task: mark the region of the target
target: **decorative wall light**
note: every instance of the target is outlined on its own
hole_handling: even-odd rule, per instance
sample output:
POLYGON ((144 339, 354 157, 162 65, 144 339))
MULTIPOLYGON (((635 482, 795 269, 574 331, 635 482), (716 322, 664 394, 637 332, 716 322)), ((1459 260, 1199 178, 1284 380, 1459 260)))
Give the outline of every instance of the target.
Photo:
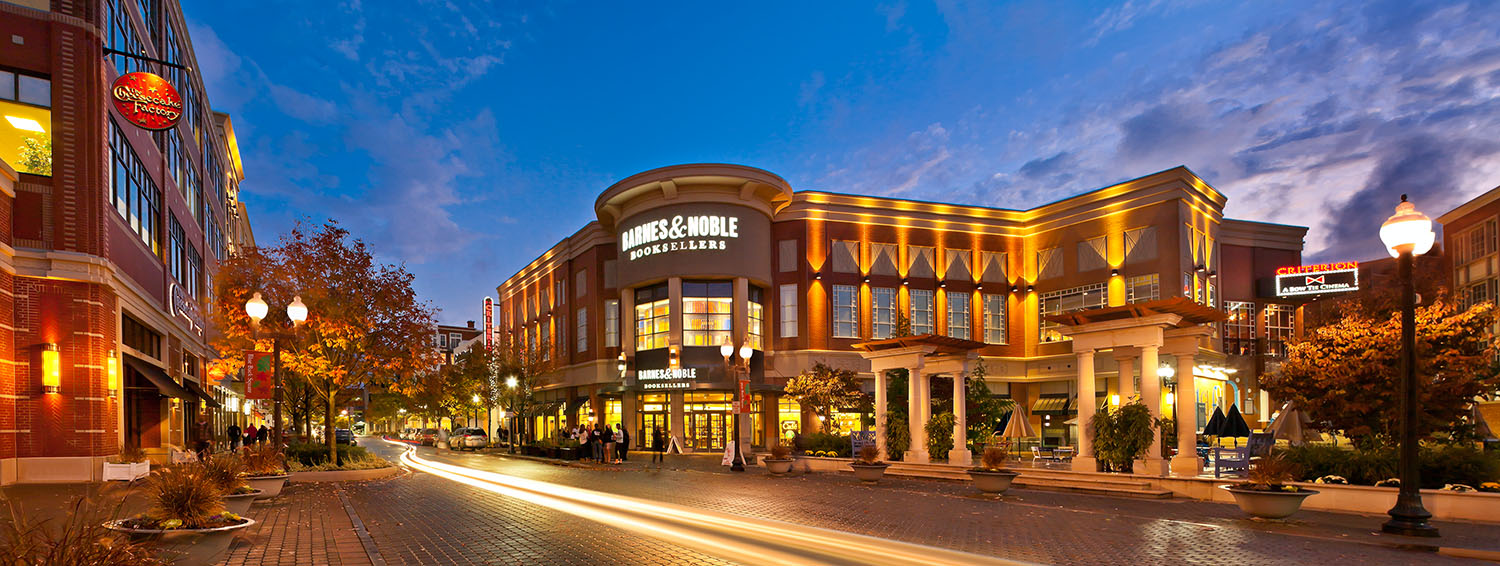
POLYGON ((908 279, 904 278, 900 281, 903 286, 907 286, 909 284, 908 279))
POLYGON ((940 280, 938 284, 939 289, 940 288, 945 288, 946 286, 946 281, 944 280, 940 280))
POLYGON ((815 280, 821 280, 822 277, 821 272, 815 272, 814 277, 815 280))
POLYGON ((44 345, 42 353, 43 381, 43 394, 55 394, 60 392, 60 356, 58 344, 49 343, 44 345))
POLYGON ((1017 285, 1012 285, 1008 290, 1012 293, 1018 293, 1020 289, 1017 285))
POLYGON ((1112 268, 1110 274, 1111 277, 1116 277, 1120 276, 1120 273, 1118 268, 1112 268))
POLYGON ((867 284, 871 281, 870 280, 869 276, 865 276, 864 278, 863 276, 863 282, 867 284))
POLYGON ((977 284, 976 286, 976 290, 979 291, 983 291, 983 285, 981 284, 977 284))
POLYGON ((1027 285, 1026 292, 1031 293, 1035 292, 1035 290, 1034 285, 1027 285))
POLYGON ((106 364, 107 374, 107 386, 109 396, 113 397, 117 395, 119 390, 119 381, 117 356, 115 350, 110 350, 106 364))

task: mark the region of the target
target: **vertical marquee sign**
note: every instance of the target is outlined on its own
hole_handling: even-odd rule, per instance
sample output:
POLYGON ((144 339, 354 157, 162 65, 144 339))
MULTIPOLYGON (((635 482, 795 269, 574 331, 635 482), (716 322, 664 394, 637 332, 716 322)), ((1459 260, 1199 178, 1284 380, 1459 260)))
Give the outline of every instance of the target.
POLYGON ((486 297, 483 302, 484 338, 484 345, 487 350, 493 350, 494 333, 493 318, 493 301, 491 297, 486 297))
POLYGON ((274 376, 272 362, 272 354, 268 352, 250 351, 245 354, 244 376, 246 385, 245 399, 270 399, 273 393, 274 385, 274 376))
POLYGON ((111 96, 115 109, 129 122, 141 128, 154 131, 170 129, 178 123, 183 111, 183 102, 177 90, 163 78, 155 74, 144 72, 133 72, 121 76, 115 80, 110 89, 111 96))

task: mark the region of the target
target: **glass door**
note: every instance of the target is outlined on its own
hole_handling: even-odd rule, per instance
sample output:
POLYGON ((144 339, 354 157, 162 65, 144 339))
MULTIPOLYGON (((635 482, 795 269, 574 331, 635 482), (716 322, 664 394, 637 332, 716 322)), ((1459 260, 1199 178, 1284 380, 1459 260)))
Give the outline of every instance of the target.
POLYGON ((669 438, 669 422, 667 413, 641 413, 639 417, 638 429, 633 439, 641 449, 652 449, 651 442, 653 433, 656 427, 660 427, 664 438, 664 444, 669 438))
POLYGON ((689 446, 695 450, 723 450, 726 445, 727 436, 725 428, 726 422, 726 414, 721 412, 692 413, 688 438, 689 446))

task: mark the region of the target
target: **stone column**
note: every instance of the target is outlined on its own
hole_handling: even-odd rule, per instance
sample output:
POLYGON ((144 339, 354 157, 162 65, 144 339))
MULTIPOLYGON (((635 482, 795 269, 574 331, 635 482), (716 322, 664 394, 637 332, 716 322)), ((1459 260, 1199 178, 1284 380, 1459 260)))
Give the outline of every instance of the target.
POLYGON ((1078 414, 1077 418, 1079 434, 1077 445, 1078 451, 1072 463, 1072 470, 1091 472, 1098 471, 1090 431, 1092 419, 1096 411, 1095 393, 1094 350, 1089 349, 1076 352, 1078 403, 1078 414))
MULTIPOLYGON (((1155 345, 1142 346, 1141 361, 1141 398, 1153 418, 1160 418, 1162 396, 1158 354, 1159 346, 1155 345)), ((1143 473, 1151 475, 1159 475, 1163 472, 1161 459, 1160 430, 1158 429, 1154 434, 1149 448, 1144 456, 1137 463, 1136 473, 1143 473)))
POLYGON ((629 434, 632 446, 629 447, 633 450, 646 447, 650 432, 639 429, 638 406, 638 394, 633 391, 625 391, 621 397, 621 427, 629 434))
POLYGON ((926 450, 925 419, 923 406, 926 402, 924 393, 926 389, 921 368, 910 368, 908 384, 910 444, 903 457, 905 462, 914 463, 929 463, 929 455, 926 450))
POLYGON ((885 459, 888 455, 886 440, 886 407, 888 396, 887 390, 888 382, 885 370, 877 369, 875 373, 875 407, 874 411, 875 415, 876 445, 881 458, 885 459))
POLYGON ((680 446, 686 451, 687 447, 685 442, 686 426, 684 393, 680 392, 672 392, 668 394, 669 402, 669 420, 670 434, 671 438, 675 438, 680 446))
POLYGON ((953 436, 953 446, 948 456, 948 463, 952 465, 960 465, 967 466, 972 464, 972 453, 967 446, 966 401, 966 390, 965 383, 967 372, 963 371, 954 375, 952 380, 954 385, 953 400, 955 422, 953 436))
POLYGON ((1198 429, 1197 421, 1195 379, 1193 372, 1195 362, 1193 353, 1177 354, 1175 413, 1178 451, 1169 464, 1174 475, 1185 476, 1197 476, 1202 472, 1202 466, 1196 452, 1196 433, 1198 429))
POLYGON ((1136 394, 1134 370, 1134 365, 1137 358, 1131 357, 1117 359, 1119 375, 1118 380, 1118 394, 1121 400, 1122 405, 1129 403, 1131 398, 1136 394))

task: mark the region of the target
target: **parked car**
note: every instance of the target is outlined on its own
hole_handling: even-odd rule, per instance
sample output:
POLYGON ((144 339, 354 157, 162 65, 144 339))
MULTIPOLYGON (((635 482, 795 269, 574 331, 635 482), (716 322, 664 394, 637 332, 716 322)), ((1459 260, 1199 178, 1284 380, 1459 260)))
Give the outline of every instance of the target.
POLYGON ((459 428, 454 431, 449 440, 450 448, 454 450, 481 449, 488 446, 488 438, 484 430, 479 428, 459 428))
POLYGON ((354 434, 350 429, 339 428, 334 430, 334 435, 336 444, 356 445, 354 434))
POLYGON ((416 438, 420 445, 425 446, 436 446, 438 434, 438 429, 434 428, 427 428, 425 429, 421 429, 416 438))
POLYGON ((405 428, 398 437, 405 440, 418 440, 420 430, 416 428, 405 428))

